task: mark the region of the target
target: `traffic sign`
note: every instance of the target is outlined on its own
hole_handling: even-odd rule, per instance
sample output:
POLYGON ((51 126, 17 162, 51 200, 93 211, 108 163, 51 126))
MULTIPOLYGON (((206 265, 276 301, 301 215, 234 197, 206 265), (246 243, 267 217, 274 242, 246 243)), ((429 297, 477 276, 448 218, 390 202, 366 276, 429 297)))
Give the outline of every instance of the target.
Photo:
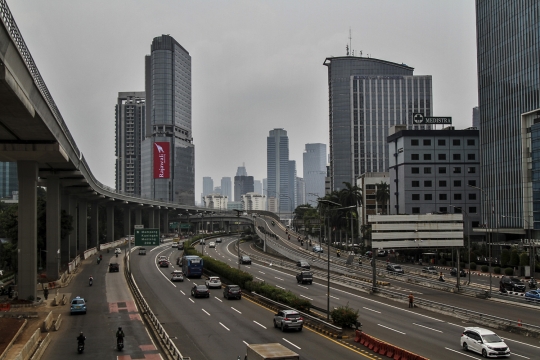
POLYGON ((190 224, 188 223, 181 223, 180 225, 180 229, 188 229, 190 228, 190 224))
POLYGON ((134 225, 134 229, 144 229, 144 225, 134 225))
POLYGON ((160 243, 160 233, 159 229, 135 229, 135 246, 158 246, 160 243))
POLYGON ((452 123, 452 117, 438 117, 426 116, 425 117, 423 113, 413 113, 413 123, 416 125, 426 124, 429 125, 440 124, 451 125, 452 123))

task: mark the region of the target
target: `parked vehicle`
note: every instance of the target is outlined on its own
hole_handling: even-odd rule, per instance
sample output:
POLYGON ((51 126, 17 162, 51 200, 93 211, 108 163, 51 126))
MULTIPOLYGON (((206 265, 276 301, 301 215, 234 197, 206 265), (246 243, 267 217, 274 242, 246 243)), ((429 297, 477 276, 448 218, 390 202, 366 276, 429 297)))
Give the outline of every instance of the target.
POLYGON ((280 310, 275 314, 273 322, 275 328, 280 328, 283 332, 287 329, 296 329, 301 332, 303 325, 303 319, 299 313, 295 310, 285 309, 287 310, 280 310))
POLYGON ((463 332, 460 339, 460 345, 466 351, 470 350, 478 353, 485 357, 496 357, 503 356, 510 357, 510 350, 503 340, 493 332, 489 330, 477 327, 466 327, 463 332))
POLYGON ((240 286, 236 285, 226 285, 223 290, 223 294, 224 298, 228 299, 233 298, 241 299, 241 296, 242 292, 240 286))

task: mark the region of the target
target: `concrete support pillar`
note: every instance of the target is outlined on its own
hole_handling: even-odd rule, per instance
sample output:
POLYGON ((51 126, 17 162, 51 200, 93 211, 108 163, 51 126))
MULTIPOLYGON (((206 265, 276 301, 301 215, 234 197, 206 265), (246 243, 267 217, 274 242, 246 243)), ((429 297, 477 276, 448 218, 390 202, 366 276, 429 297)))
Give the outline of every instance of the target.
POLYGON ((91 233, 90 238, 88 242, 88 248, 92 248, 97 247, 99 250, 99 202, 95 201, 91 203, 90 226, 91 233))
POLYGON ((142 219, 142 210, 140 207, 135 210, 135 225, 141 225, 143 224, 142 219))
POLYGON ((38 167, 37 162, 31 161, 17 161, 19 188, 18 221, 18 277, 17 281, 18 287, 18 295, 20 299, 36 298, 37 286, 36 276, 37 274, 37 187, 38 167))
POLYGON ((79 237, 78 235, 79 251, 82 253, 88 249, 88 241, 87 236, 88 232, 87 223, 87 213, 88 203, 85 201, 79 201, 78 208, 78 229, 79 237))
POLYGON ((131 224, 131 209, 128 205, 123 208, 123 214, 124 234, 125 236, 130 235, 134 235, 134 233, 131 224))
MULTIPOLYGON (((70 242, 70 238, 69 234, 60 240, 60 258, 61 264, 66 264, 70 262, 69 246, 70 242)), ((62 209, 66 214, 70 215, 70 208, 69 193, 65 189, 61 191, 61 203, 62 209)))
POLYGON ((46 254, 46 272, 48 279, 55 280, 59 278, 60 247, 61 243, 60 239, 61 235, 61 214, 60 191, 59 176, 49 176, 47 179, 47 193, 46 216, 46 246, 48 250, 46 254))
POLYGON ((77 255, 77 241, 78 229, 77 204, 77 200, 75 196, 71 195, 69 197, 69 213, 72 217, 73 221, 72 222, 73 229, 69 237, 69 256, 71 262, 77 255))
POLYGON ((160 219, 160 211, 159 209, 155 209, 154 212, 154 227, 159 229, 160 227, 161 222, 160 219))
POLYGON ((162 214, 162 219, 161 232, 162 234, 166 234, 169 233, 169 214, 168 210, 164 210, 162 214))
POLYGON ((154 228, 154 208, 150 208, 148 217, 149 223, 148 228, 154 228))
POLYGON ((114 237, 114 205, 112 204, 108 204, 106 208, 107 212, 107 242, 112 242, 115 240, 114 237))

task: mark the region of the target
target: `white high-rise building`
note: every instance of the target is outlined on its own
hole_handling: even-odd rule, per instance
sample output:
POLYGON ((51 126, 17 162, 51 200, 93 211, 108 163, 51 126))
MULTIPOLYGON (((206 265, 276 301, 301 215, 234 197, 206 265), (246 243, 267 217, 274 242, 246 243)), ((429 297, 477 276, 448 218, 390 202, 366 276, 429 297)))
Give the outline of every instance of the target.
POLYGON ((227 210, 228 206, 228 200, 227 196, 224 196, 220 194, 210 194, 203 197, 204 205, 204 207, 212 209, 221 210, 227 210))

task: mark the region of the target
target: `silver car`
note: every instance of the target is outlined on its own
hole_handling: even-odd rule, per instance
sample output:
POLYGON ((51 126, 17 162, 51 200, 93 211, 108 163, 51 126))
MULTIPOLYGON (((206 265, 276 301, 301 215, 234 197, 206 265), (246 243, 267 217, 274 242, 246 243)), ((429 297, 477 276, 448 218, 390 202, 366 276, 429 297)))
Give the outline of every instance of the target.
POLYGON ((303 326, 303 319, 298 311, 292 310, 279 310, 274 317, 273 323, 275 328, 280 328, 283 332, 287 329, 298 329, 298 331, 301 331, 303 326))

